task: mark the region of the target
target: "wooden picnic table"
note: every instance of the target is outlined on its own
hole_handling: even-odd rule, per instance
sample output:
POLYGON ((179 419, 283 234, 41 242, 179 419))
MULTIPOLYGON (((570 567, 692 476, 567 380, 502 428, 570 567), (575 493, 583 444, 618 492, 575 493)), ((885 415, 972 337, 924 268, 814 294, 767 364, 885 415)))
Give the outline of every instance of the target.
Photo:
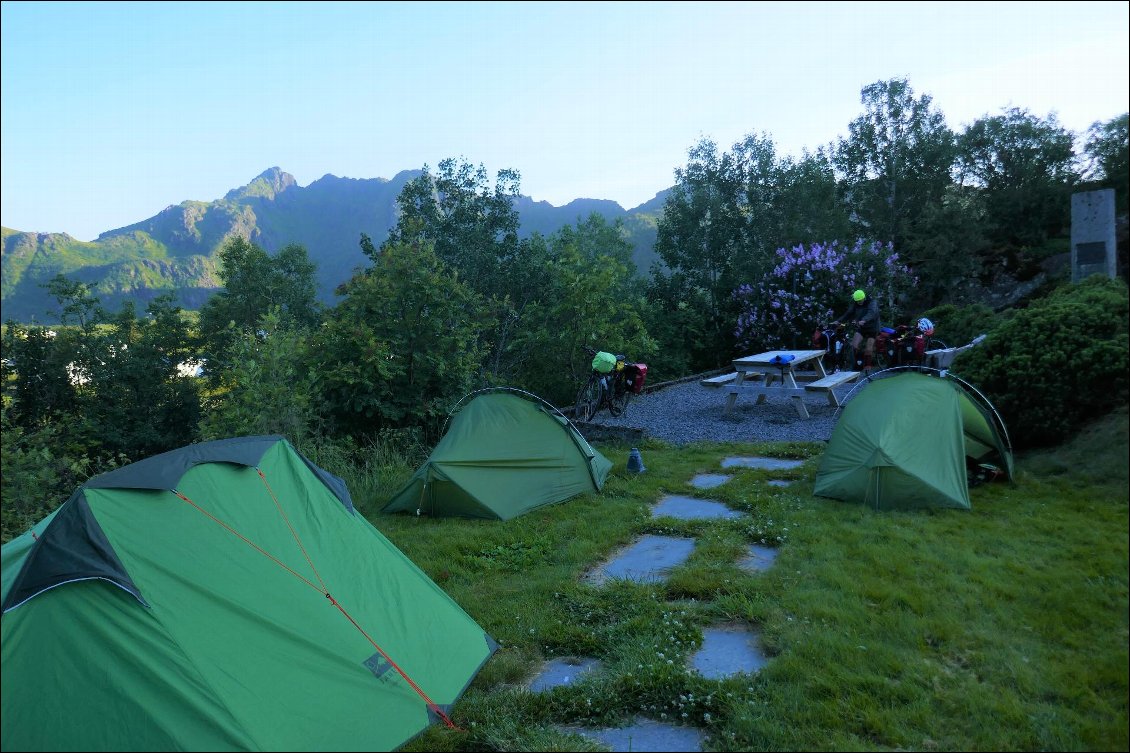
POLYGON ((826 352, 822 350, 775 350, 735 359, 732 363, 737 375, 732 386, 728 390, 728 398, 724 411, 727 415, 731 412, 740 392, 756 395, 758 404, 766 402, 769 397, 790 397, 799 415, 804 418, 810 417, 803 400, 804 395, 811 391, 825 391, 830 404, 839 405, 833 390, 835 386, 851 381, 858 377, 858 372, 839 372, 830 376, 824 368, 822 358, 826 352), (797 370, 813 371, 816 379, 802 386, 797 383, 795 374, 797 370), (753 383, 753 379, 760 377, 760 383, 753 383), (742 387, 748 379, 751 383, 742 387))

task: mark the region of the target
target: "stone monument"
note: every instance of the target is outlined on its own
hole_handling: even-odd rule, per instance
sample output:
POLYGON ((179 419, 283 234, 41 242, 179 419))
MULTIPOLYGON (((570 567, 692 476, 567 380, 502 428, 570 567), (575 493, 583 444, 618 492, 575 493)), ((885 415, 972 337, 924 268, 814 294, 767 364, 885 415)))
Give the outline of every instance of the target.
POLYGON ((1078 282, 1093 274, 1105 274, 1112 279, 1117 275, 1117 252, 1115 230, 1115 191, 1111 189, 1073 193, 1071 208, 1071 260, 1072 282, 1078 282))

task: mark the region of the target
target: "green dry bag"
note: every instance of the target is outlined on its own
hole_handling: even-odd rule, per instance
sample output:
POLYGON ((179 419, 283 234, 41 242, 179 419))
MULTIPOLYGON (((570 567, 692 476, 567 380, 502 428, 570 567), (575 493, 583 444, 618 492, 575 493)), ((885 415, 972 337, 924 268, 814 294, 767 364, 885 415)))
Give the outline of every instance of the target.
POLYGON ((617 360, 615 355, 607 352, 598 352, 593 359, 592 364, 593 370, 603 374, 610 373, 614 368, 617 360))

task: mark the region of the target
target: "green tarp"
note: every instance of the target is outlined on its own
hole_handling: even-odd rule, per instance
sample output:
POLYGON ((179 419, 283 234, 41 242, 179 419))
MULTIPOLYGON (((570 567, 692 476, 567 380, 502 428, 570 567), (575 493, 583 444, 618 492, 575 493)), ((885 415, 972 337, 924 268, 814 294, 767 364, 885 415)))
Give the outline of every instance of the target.
POLYGON ((280 437, 253 437, 194 445, 105 474, 86 483, 52 516, 3 548, 2 693, 2 746, 4 750, 391 750, 442 719, 496 647, 480 626, 355 510, 343 481, 311 464, 280 437))
POLYGON ((934 507, 970 508, 966 460, 998 463, 1010 479, 1012 474, 1012 456, 990 410, 953 378, 906 372, 870 381, 845 407, 818 466, 814 489, 815 495, 863 503, 879 509, 900 509, 934 507))
POLYGON ((538 507, 559 502, 583 493, 600 491, 612 464, 583 438, 567 420, 534 401, 513 393, 499 391, 480 394, 467 403, 452 419, 447 431, 426 461, 403 488, 393 495, 381 512, 404 512, 429 515, 508 520, 538 507))

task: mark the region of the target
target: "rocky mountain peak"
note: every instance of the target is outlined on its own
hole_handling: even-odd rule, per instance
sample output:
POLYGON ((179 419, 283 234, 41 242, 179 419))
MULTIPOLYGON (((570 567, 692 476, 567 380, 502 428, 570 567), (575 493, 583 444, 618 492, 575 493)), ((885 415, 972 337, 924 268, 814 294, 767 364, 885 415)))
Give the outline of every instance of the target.
POLYGON ((271 167, 263 172, 245 186, 229 191, 224 198, 230 202, 244 198, 255 197, 272 200, 278 195, 289 188, 296 185, 296 181, 293 176, 277 167, 271 167))

